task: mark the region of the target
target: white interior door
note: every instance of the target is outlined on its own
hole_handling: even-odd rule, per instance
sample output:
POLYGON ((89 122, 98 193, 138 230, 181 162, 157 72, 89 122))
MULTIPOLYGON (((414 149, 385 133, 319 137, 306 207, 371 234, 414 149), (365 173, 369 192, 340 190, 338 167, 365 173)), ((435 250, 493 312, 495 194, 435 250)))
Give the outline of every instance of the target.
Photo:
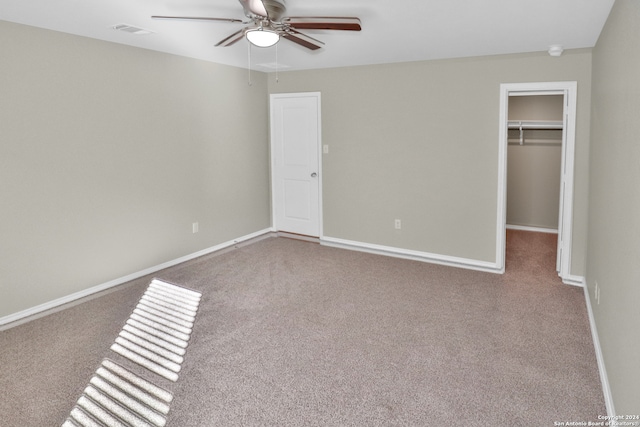
POLYGON ((321 233, 321 206, 320 151, 320 93, 301 93, 297 94, 271 94, 271 138, 273 223, 275 230, 310 236, 319 237, 321 233))

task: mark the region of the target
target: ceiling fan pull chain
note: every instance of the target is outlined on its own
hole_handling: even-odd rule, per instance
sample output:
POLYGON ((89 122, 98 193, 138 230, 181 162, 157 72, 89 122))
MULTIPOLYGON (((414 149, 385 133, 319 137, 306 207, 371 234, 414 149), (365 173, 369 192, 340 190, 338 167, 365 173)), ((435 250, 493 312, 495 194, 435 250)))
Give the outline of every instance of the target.
POLYGON ((248 85, 250 86, 252 85, 251 78, 251 43, 247 43, 248 47, 248 85))
POLYGON ((278 44, 276 44, 276 79, 276 83, 279 83, 279 79, 278 72, 279 68, 278 55, 278 44))

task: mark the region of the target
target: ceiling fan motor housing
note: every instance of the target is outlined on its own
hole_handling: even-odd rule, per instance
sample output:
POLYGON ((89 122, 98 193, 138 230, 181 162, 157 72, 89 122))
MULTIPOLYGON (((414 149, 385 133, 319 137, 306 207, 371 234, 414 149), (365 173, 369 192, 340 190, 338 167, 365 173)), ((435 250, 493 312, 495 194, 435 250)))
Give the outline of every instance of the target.
POLYGON ((266 18, 272 22, 280 22, 285 15, 286 11, 286 6, 284 0, 239 0, 244 9, 246 16, 254 20, 260 20, 266 18))
POLYGON ((262 0, 263 5, 267 12, 269 19, 273 22, 280 22, 285 15, 286 11, 286 8, 284 0, 262 0))

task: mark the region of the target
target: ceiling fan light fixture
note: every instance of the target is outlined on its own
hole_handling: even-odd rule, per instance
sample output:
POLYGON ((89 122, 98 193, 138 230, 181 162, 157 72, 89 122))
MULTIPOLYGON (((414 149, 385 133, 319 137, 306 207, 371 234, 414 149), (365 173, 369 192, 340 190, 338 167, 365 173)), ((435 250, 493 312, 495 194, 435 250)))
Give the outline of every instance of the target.
POLYGON ((266 30, 262 28, 247 30, 245 36, 250 43, 258 47, 270 47, 276 44, 280 40, 280 36, 275 32, 271 30, 266 30))

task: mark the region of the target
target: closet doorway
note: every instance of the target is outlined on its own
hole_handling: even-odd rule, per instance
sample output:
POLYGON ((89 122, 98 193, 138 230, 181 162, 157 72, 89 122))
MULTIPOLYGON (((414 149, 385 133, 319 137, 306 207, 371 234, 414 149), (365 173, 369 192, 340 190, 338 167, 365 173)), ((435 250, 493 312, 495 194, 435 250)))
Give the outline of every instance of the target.
POLYGON ((507 197, 506 228, 557 234, 558 230, 563 122, 564 95, 544 95, 522 96, 510 95, 508 109, 507 168, 507 197))
POLYGON ((556 269, 563 282, 573 284, 570 272, 571 257, 575 136, 576 82, 501 84, 499 171, 499 184, 497 238, 497 258, 500 271, 505 272, 506 227, 533 231, 554 232, 558 234, 556 269))

